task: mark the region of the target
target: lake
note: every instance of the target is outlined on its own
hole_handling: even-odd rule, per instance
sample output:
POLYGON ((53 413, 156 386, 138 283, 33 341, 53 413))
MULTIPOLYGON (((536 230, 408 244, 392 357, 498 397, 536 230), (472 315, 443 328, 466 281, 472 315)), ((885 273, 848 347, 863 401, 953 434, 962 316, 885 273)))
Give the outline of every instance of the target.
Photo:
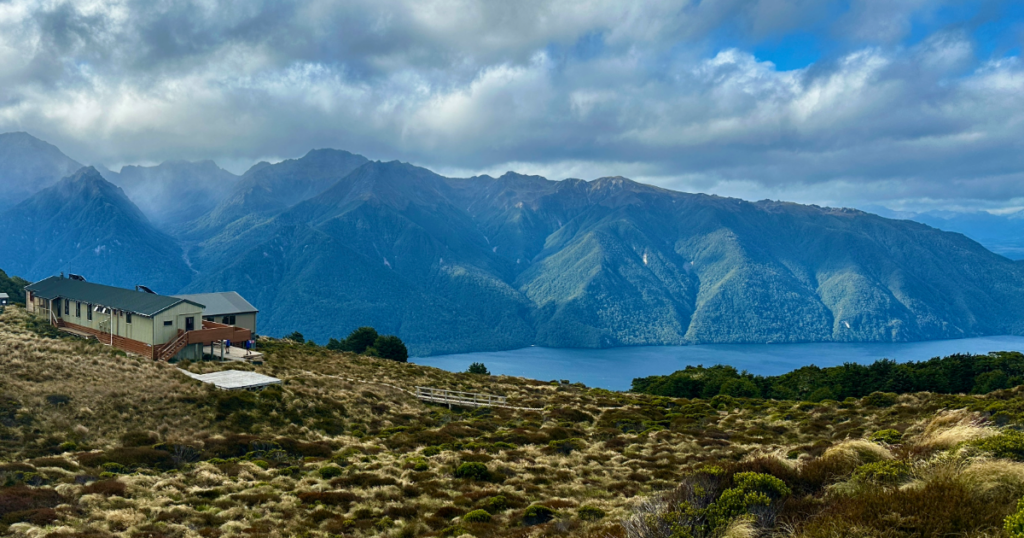
POLYGON ((717 344, 686 346, 653 346, 598 349, 563 349, 532 347, 514 350, 410 358, 411 362, 455 372, 465 371, 472 362, 483 362, 492 374, 518 376, 543 380, 564 379, 610 390, 629 390, 633 378, 669 374, 688 365, 728 365, 760 375, 779 375, 807 365, 823 367, 840 365, 847 362, 867 364, 886 357, 900 362, 917 361, 959 353, 983 354, 993 351, 1024 351, 1024 336, 996 336, 975 338, 904 343, 830 343, 778 344, 717 344))

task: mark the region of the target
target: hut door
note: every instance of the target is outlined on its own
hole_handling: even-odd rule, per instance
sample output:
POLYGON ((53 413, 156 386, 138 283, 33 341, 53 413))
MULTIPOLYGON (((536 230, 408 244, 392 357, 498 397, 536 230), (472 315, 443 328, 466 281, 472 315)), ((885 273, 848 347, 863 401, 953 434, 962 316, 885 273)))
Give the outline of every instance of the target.
POLYGON ((188 331, 194 331, 195 329, 194 317, 186 317, 185 320, 185 330, 188 331))

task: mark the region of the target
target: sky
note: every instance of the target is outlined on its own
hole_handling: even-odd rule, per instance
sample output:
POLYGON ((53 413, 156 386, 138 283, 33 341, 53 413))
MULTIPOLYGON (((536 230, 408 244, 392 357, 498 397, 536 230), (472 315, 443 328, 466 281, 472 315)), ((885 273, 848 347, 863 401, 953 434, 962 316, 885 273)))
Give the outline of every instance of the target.
POLYGON ((902 210, 1007 210, 1024 206, 1024 2, 992 0, 686 0, 653 2, 610 0, 461 0, 237 1, 109 0, 55 1, 0 0, 0 132, 25 131, 52 143, 80 162, 110 166, 210 159, 238 174, 257 161, 299 157, 311 148, 342 148, 375 159, 408 161, 454 177, 513 170, 559 179, 620 175, 677 190, 848 207, 882 206, 902 210))

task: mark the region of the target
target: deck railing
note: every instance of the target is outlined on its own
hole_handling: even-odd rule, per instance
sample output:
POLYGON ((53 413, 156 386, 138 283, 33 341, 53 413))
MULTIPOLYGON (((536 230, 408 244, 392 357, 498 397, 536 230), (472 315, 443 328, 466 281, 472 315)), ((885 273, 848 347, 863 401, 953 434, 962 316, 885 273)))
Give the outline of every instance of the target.
POLYGON ((456 405, 458 406, 477 407, 498 405, 503 406, 507 405, 507 397, 495 395, 448 390, 416 386, 416 397, 421 400, 436 403, 446 404, 450 406, 456 405))

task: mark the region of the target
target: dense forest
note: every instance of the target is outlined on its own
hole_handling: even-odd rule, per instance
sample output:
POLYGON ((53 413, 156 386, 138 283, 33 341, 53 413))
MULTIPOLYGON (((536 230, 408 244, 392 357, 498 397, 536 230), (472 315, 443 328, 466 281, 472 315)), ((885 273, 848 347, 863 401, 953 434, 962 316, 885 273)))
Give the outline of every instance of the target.
POLYGON ((28 282, 16 276, 9 276, 0 268, 0 293, 5 293, 9 295, 11 302, 22 303, 25 301, 25 297, 24 286, 28 285, 28 282))
POLYGON ((687 367, 670 375, 635 378, 632 383, 632 392, 664 396, 692 398, 710 398, 720 394, 737 397, 758 397, 816 402, 849 398, 860 398, 876 392, 902 394, 922 391, 947 394, 980 394, 1024 384, 1024 354, 1017 352, 996 352, 985 355, 959 354, 917 362, 899 363, 885 358, 870 365, 847 363, 841 366, 822 368, 810 365, 779 376, 757 376, 725 365, 687 367))

